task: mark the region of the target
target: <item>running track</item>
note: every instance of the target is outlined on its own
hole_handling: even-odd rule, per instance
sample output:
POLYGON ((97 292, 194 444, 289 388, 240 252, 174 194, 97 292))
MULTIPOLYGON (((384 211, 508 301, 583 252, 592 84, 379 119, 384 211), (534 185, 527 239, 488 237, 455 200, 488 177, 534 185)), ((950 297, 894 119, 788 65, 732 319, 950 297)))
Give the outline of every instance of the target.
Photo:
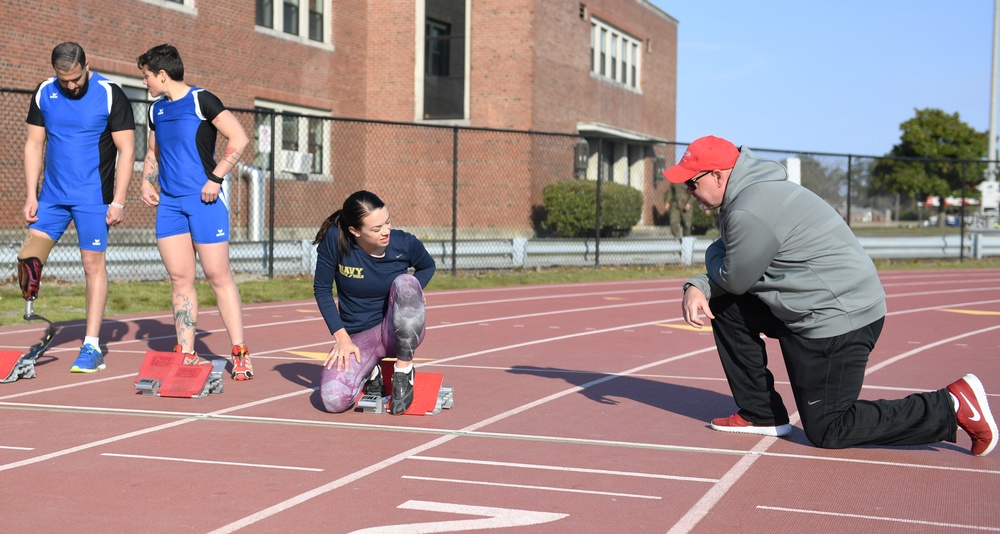
MULTIPOLYGON (((427 292, 428 334, 417 355, 418 369, 444 373, 444 385, 454 387, 455 407, 432 417, 326 413, 317 408, 320 361, 332 341, 312 301, 245 306, 246 333, 258 376, 251 382, 225 381, 225 392, 200 399, 171 399, 138 395, 132 384, 146 349, 169 350, 174 345, 169 313, 109 318, 101 332, 109 369, 89 376, 67 372, 81 340, 83 323, 62 324, 54 345, 37 365, 38 377, 0 385, 0 500, 3 504, 2 532, 452 532, 504 527, 506 532, 745 532, 1000 531, 1000 451, 982 459, 970 456, 968 435, 959 430, 958 442, 915 447, 870 447, 833 451, 811 447, 798 426, 786 439, 726 434, 709 430, 707 421, 735 410, 709 331, 693 331, 680 321, 680 279, 427 292)), ((997 413, 1000 409, 1000 269, 882 272, 890 313, 868 369, 864 398, 892 398, 942 387, 970 371, 982 378, 997 413)), ((228 353, 228 339, 214 308, 201 312, 198 351, 204 355, 228 353)), ((0 329, 1 349, 23 349, 40 338, 40 322, 0 329)), ((768 341, 779 390, 795 412, 776 343, 768 341)), ((45 313, 44 293, 35 308, 45 313)))

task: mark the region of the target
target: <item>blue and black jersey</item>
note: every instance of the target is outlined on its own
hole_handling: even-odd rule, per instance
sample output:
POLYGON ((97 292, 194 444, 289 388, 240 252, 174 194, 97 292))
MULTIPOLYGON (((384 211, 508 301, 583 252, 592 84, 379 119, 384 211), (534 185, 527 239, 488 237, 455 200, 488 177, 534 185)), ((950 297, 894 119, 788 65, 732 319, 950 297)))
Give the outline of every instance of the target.
POLYGON ((418 238, 406 232, 394 229, 390 230, 390 240, 383 256, 377 258, 368 254, 357 245, 352 243, 350 253, 342 258, 339 253, 337 228, 331 228, 317 248, 317 264, 314 279, 314 292, 317 304, 332 335, 343 326, 349 335, 363 331, 381 323, 385 315, 391 286, 396 277, 407 272, 411 266, 415 269, 413 275, 423 288, 428 284, 436 269, 435 261, 418 238), (332 289, 336 285, 339 309, 333 298, 332 289))
POLYGON ((159 181, 162 194, 177 197, 200 193, 206 181, 216 167, 214 156, 218 131, 211 122, 226 109, 216 96, 204 89, 192 87, 185 96, 173 102, 161 97, 149 106, 149 128, 154 131, 159 160, 159 181))
POLYGON ((92 72, 79 98, 71 98, 62 89, 56 77, 48 78, 37 87, 31 101, 26 123, 46 129, 46 140, 44 178, 39 200, 59 205, 83 205, 108 204, 113 200, 117 149, 112 138, 112 132, 135 129, 131 104, 120 87, 99 74, 92 72))

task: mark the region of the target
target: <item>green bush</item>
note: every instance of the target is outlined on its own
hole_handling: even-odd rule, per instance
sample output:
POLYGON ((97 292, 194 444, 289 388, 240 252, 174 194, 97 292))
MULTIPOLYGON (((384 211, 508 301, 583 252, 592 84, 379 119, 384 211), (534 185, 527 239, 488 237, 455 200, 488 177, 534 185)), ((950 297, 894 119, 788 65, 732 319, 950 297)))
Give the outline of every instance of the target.
POLYGON ((705 235, 709 231, 713 229, 717 226, 717 215, 714 210, 707 213, 698 205, 697 201, 692 200, 693 207, 692 220, 692 235, 705 235))
MULTIPOLYGON (((543 189, 544 215, 542 227, 557 237, 594 237, 596 225, 597 181, 573 179, 550 184, 543 189)), ((627 235, 640 219, 643 206, 642 192, 628 186, 610 182, 601 182, 601 236, 614 237, 627 235)))

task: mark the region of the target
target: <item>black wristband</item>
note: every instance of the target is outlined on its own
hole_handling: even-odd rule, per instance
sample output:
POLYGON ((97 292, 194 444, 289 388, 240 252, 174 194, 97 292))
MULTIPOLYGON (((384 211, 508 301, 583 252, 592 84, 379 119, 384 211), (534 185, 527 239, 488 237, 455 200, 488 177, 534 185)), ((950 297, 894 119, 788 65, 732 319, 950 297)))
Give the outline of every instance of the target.
POLYGON ((209 180, 218 184, 222 184, 224 180, 223 178, 213 174, 208 175, 208 180, 209 180))

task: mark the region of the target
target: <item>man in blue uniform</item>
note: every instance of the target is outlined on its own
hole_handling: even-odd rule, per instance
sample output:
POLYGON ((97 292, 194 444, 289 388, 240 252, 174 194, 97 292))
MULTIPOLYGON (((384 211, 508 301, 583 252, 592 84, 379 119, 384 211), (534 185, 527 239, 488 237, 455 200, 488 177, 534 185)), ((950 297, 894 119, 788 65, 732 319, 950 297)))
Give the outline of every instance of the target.
POLYGON ((105 368, 99 333, 107 298, 108 283, 105 257, 109 228, 123 222, 124 204, 134 162, 134 118, 130 104, 122 89, 99 74, 91 72, 83 49, 78 43, 64 42, 53 48, 50 60, 56 75, 39 84, 32 98, 27 118, 27 138, 24 154, 26 193, 23 215, 30 226, 18 256, 18 276, 25 300, 34 300, 37 296, 41 271, 53 247, 73 221, 77 231, 86 281, 86 332, 79 355, 71 367, 72 372, 95 372, 105 368), (45 169, 40 194, 37 187, 45 169))

